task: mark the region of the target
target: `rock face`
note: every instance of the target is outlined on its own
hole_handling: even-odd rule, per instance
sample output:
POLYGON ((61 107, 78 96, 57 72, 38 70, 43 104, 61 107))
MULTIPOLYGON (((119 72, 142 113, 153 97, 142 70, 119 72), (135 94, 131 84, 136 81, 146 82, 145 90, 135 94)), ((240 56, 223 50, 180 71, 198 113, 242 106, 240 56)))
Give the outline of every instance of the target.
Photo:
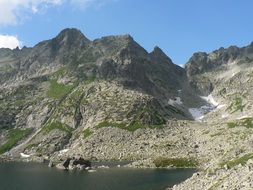
POLYGON ((209 54, 202 52, 195 53, 190 59, 185 66, 188 77, 192 87, 198 91, 198 93, 205 95, 210 94, 214 89, 212 81, 208 78, 207 73, 218 72, 223 72, 226 70, 231 70, 231 65, 235 64, 238 65, 242 64, 243 65, 252 63, 253 59, 253 47, 251 43, 250 45, 242 48, 239 48, 235 46, 232 46, 226 49, 221 47, 219 50, 216 50, 209 54))
POLYGON ((243 48, 239 48, 235 46, 232 46, 226 49, 222 48, 218 50, 216 50, 209 54, 202 52, 195 53, 190 59, 186 65, 186 68, 188 76, 190 76, 203 73, 218 68, 216 67, 222 66, 239 59, 243 59, 249 62, 252 57, 252 45, 248 46, 243 48))
POLYGON ((82 170, 87 169, 87 170, 91 168, 91 162, 80 157, 79 159, 73 158, 68 158, 64 161, 61 163, 55 166, 59 169, 68 170, 73 170, 77 169, 82 170))
POLYGON ((192 89, 188 83, 186 73, 184 69, 174 64, 171 60, 158 46, 150 54, 143 48, 129 35, 109 36, 90 41, 78 29, 65 29, 53 39, 43 41, 31 48, 25 48, 12 50, 6 49, 0 49, 0 74, 1 78, 0 85, 0 124, 1 136, 0 141, 7 145, 10 140, 11 133, 15 134, 14 143, 9 147, 3 148, 2 153, 9 151, 10 155, 15 156, 22 152, 40 156, 45 155, 49 156, 66 148, 70 148, 83 141, 83 139, 97 132, 99 128, 108 127, 115 127, 132 131, 142 128, 159 128, 164 127, 167 119, 193 119, 188 110, 189 107, 202 105, 205 103, 192 89), (13 149, 16 144, 21 144, 13 149))
MULTIPOLYGON (((65 160, 56 166, 63 169, 83 169, 89 167, 89 162, 82 159, 72 159, 73 157, 94 160, 129 160, 134 162, 128 166, 137 167, 156 167, 156 160, 162 165, 182 165, 188 166, 193 163, 204 170, 180 185, 174 187, 174 189, 213 189, 226 187, 230 189, 243 187, 239 185, 239 180, 229 184, 229 173, 235 179, 239 179, 241 174, 250 175, 247 168, 251 167, 252 151, 253 120, 252 116, 253 45, 241 48, 233 46, 226 49, 222 48, 211 53, 195 53, 186 65, 185 69, 175 65, 169 57, 157 46, 150 54, 143 48, 129 35, 109 36, 90 41, 78 29, 66 29, 52 39, 41 42, 34 47, 11 50, 0 48, 0 153, 4 159, 19 158, 21 153, 31 156, 30 160, 51 160, 50 165, 65 160)), ((244 183, 245 187, 251 187, 247 178, 244 183)))
POLYGON ((173 187, 174 190, 181 189, 252 189, 251 169, 253 156, 252 141, 252 130, 253 124, 252 111, 252 75, 253 71, 252 62, 253 64, 252 43, 248 46, 241 48, 233 46, 227 49, 222 48, 209 54, 205 53, 200 53, 194 54, 187 64, 186 71, 192 87, 196 89, 202 95, 212 94, 212 97, 216 102, 217 109, 207 114, 202 121, 205 122, 205 132, 194 127, 199 135, 197 142, 199 146, 198 150, 199 158, 206 160, 206 164, 202 165, 203 171, 196 174, 183 183, 173 187))

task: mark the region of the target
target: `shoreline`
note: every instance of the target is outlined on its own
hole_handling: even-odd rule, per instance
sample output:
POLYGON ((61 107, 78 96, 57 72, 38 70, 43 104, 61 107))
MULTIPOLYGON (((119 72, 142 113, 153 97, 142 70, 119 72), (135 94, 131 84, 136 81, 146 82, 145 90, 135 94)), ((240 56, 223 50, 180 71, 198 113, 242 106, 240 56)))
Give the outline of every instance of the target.
MULTIPOLYGON (((143 169, 166 169, 170 170, 177 169, 193 169, 197 171, 202 171, 201 167, 151 167, 147 165, 145 166, 144 164, 141 168, 140 166, 132 165, 132 164, 136 162, 143 161, 143 160, 132 161, 126 160, 88 160, 94 165, 95 163, 95 166, 106 166, 103 168, 124 168, 143 169)), ((0 155, 0 164, 5 163, 14 162, 33 163, 49 164, 51 161, 52 160, 42 158, 42 157, 21 158, 18 158, 2 157, 0 155)), ((59 161, 52 161, 54 164, 55 165, 51 168, 56 168, 56 165, 64 161, 60 160, 57 160, 59 161)))

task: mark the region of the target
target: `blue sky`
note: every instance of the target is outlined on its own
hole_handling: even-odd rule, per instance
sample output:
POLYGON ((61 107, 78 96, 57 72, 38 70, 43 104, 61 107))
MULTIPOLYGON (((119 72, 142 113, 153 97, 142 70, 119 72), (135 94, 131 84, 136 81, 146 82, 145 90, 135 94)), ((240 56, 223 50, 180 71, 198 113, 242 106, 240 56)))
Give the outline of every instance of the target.
POLYGON ((51 38, 58 34, 61 30, 67 27, 74 27, 78 28, 90 39, 95 39, 106 35, 123 34, 129 33, 139 43, 150 52, 156 44, 177 64, 182 64, 186 63, 193 53, 199 51, 205 51, 209 52, 222 47, 227 47, 231 45, 245 46, 253 41, 253 26, 252 22, 253 18, 253 0, 145 0, 0 0, 0 47, 2 38, 2 42, 7 46, 5 41, 11 37, 15 38, 24 45, 28 46, 32 46, 42 40, 51 38))

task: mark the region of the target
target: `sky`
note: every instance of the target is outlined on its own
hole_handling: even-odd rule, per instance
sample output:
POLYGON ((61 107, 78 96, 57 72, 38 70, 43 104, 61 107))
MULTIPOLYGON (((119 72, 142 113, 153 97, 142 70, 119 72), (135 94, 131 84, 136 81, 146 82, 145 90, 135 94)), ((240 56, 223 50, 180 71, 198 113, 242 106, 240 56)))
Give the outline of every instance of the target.
POLYGON ((81 30, 85 36, 92 40, 108 35, 129 34, 142 46, 149 52, 156 46, 159 46, 176 64, 180 65, 185 64, 194 53, 200 51, 210 52, 221 47, 229 47, 230 45, 245 46, 249 44, 253 41, 253 0, 0 0, 0 47, 5 47, 12 48, 26 46, 31 47, 43 40, 50 39, 56 36, 59 32, 65 28, 77 28, 81 30))

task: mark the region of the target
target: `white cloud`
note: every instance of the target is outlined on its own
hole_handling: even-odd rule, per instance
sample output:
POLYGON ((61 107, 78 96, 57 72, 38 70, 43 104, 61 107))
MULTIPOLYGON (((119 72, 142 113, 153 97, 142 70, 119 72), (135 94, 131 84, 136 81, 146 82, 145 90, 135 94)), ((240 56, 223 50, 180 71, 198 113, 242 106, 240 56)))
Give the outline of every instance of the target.
POLYGON ((118 0, 69 0, 70 4, 75 5, 73 6, 78 6, 80 8, 85 9, 91 7, 99 8, 103 6, 105 4, 109 2, 116 1, 118 0))
POLYGON ((90 6, 90 5, 94 3, 94 1, 97 1, 95 0, 70 0, 70 2, 71 4, 81 6, 82 8, 86 8, 90 6))
POLYGON ((42 10, 47 8, 51 6, 59 6, 65 3, 67 3, 72 6, 79 7, 77 8, 85 9, 89 7, 93 7, 98 8, 109 2, 114 2, 119 0, 0 0, 0 26, 3 25, 14 25, 26 18, 27 14, 36 14, 38 13, 42 10))
POLYGON ((49 6, 47 5, 54 6, 61 5, 63 1, 64 0, 0 0, 0 25, 14 25, 18 23, 23 17, 24 16, 23 13, 31 13, 35 14, 36 13, 44 6, 49 6))
POLYGON ((0 35, 0 48, 6 48, 15 49, 16 47, 20 47, 21 45, 21 43, 16 36, 4 35, 0 35))

